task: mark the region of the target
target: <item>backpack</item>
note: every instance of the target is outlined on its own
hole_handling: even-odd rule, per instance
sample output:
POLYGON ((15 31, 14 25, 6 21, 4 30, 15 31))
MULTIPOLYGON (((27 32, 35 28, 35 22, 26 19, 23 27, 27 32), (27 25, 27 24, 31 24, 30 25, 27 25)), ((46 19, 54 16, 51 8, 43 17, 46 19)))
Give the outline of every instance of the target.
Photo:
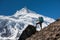
POLYGON ((44 17, 39 17, 39 22, 43 23, 42 22, 44 21, 43 18, 44 17))

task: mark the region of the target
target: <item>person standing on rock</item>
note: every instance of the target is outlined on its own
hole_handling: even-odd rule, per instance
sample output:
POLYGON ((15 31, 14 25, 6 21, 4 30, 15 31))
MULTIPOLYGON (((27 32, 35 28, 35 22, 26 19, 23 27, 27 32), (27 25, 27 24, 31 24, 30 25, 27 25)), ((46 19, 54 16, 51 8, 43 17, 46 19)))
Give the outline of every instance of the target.
MULTIPOLYGON (((37 26, 37 24, 39 24, 42 30, 42 24, 44 21, 43 17, 38 17, 38 21, 40 22, 36 23, 36 28, 37 26)), ((38 30, 38 29, 37 28, 37 30, 38 30)), ((40 32, 40 29, 39 30, 40 32)))

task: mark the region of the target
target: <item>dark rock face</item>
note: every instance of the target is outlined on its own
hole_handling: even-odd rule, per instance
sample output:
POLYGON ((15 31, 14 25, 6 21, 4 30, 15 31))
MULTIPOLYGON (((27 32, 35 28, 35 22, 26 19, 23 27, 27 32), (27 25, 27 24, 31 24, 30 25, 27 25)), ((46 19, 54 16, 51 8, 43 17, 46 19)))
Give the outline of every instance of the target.
POLYGON ((30 25, 28 25, 28 26, 23 32, 19 39, 20 40, 24 40, 29 37, 36 32, 36 28, 34 26, 30 25))
POLYGON ((60 21, 60 18, 59 18, 55 21, 60 21))
POLYGON ((60 19, 56 20, 53 24, 52 22, 50 25, 47 25, 49 26, 43 29, 39 32, 37 32, 30 37, 25 40, 60 40, 60 19))

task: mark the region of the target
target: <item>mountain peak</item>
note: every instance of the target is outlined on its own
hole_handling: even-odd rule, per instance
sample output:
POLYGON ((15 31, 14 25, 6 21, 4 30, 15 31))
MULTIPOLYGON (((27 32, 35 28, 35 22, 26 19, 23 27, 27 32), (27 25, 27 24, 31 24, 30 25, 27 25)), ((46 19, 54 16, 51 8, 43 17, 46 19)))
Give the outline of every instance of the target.
POLYGON ((24 15, 31 12, 30 11, 27 7, 22 8, 21 10, 17 10, 17 12, 13 15, 15 16, 24 15))
MULTIPOLYGON (((20 37, 18 36, 21 36, 22 32, 29 26, 27 25, 31 25, 36 26, 37 21, 38 23, 38 18, 39 16, 44 18, 44 22, 42 24, 42 28, 46 27, 51 23, 55 21, 53 18, 50 18, 43 15, 41 15, 37 13, 35 13, 35 12, 30 10, 25 7, 15 13, 14 15, 10 16, 0 16, 0 39, 2 40, 6 40, 4 39, 9 40, 7 39, 11 40, 10 39, 12 40, 13 37, 14 40, 20 37), (18 35, 17 36, 17 34, 18 34, 18 35)), ((38 24, 37 26, 39 26, 38 24)), ((38 27, 37 28, 38 30, 38 27)))
POLYGON ((20 12, 24 12, 27 13, 28 12, 28 8, 26 7, 25 7, 21 9, 20 12))

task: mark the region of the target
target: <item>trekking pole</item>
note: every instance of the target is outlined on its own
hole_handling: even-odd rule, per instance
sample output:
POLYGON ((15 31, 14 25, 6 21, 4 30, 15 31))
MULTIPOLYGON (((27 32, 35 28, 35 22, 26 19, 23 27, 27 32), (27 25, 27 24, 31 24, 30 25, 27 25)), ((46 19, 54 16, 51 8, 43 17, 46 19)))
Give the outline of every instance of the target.
POLYGON ((41 36, 42 40, 44 40, 43 37, 42 25, 41 23, 41 36))

